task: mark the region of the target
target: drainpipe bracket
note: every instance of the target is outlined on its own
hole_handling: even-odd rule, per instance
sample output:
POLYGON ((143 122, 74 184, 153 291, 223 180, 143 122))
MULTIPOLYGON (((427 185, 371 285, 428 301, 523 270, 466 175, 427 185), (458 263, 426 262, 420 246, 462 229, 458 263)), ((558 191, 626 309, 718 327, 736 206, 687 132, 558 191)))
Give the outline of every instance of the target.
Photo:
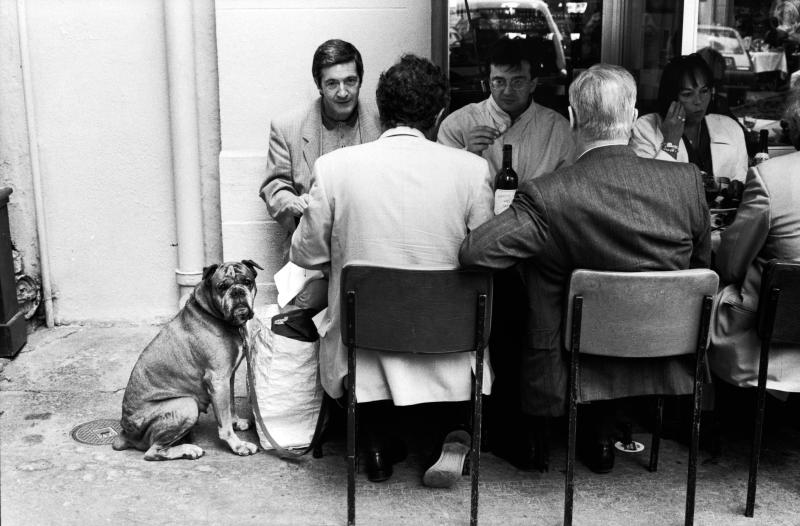
POLYGON ((195 286, 201 281, 202 277, 202 271, 185 271, 178 269, 175 270, 177 284, 181 286, 195 286))

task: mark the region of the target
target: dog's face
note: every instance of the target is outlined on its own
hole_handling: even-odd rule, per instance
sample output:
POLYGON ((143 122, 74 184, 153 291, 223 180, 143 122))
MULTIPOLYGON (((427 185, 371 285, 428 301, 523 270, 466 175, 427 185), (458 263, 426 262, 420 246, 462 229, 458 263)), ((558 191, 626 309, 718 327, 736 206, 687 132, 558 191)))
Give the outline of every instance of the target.
POLYGON ((249 260, 244 260, 240 262, 226 262, 220 265, 213 265, 204 269, 204 280, 208 289, 210 297, 221 314, 224 320, 233 325, 238 326, 243 325, 254 316, 253 306, 256 290, 255 278, 257 274, 255 268, 262 269, 259 265, 249 260))

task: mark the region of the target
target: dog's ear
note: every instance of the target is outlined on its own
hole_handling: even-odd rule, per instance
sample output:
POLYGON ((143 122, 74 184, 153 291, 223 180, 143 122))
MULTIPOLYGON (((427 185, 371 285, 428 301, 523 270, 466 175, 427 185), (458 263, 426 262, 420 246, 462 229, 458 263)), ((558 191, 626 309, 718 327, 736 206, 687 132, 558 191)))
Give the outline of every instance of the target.
POLYGON ((242 260, 241 263, 242 263, 250 268, 257 276, 258 272, 254 269, 257 268, 261 270, 265 270, 259 264, 251 260, 242 260))
POLYGON ((202 279, 205 280, 209 279, 217 269, 219 266, 218 264, 214 264, 209 266, 203 268, 203 270, 202 279))

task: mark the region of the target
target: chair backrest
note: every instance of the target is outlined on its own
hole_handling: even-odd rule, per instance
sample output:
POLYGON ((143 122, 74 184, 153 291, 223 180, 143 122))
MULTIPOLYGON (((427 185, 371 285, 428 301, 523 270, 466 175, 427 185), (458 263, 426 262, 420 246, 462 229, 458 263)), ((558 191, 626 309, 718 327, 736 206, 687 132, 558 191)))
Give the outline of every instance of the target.
POLYGON ((341 281, 341 327, 342 341, 346 346, 351 340, 361 350, 431 354, 473 351, 487 343, 491 317, 492 277, 488 271, 468 270, 416 270, 356 265, 344 266, 341 281), (484 330, 476 331, 480 308, 483 310, 484 330), (348 301, 354 301, 352 312, 348 310, 348 301))
POLYGON ((718 283, 718 274, 708 269, 696 269, 672 271, 620 272, 577 269, 571 275, 563 330, 565 348, 571 351, 572 341, 573 305, 576 296, 582 296, 582 311, 580 335, 580 353, 622 357, 651 357, 696 353, 704 298, 716 294, 718 283))
POLYGON ((759 324, 758 328, 759 336, 763 338, 769 328, 772 332, 770 341, 793 344, 800 344, 800 262, 785 260, 773 259, 767 263, 762 274, 762 284, 759 302, 759 324), (769 311, 770 297, 777 288, 779 292, 774 314, 774 323, 769 324, 769 311))

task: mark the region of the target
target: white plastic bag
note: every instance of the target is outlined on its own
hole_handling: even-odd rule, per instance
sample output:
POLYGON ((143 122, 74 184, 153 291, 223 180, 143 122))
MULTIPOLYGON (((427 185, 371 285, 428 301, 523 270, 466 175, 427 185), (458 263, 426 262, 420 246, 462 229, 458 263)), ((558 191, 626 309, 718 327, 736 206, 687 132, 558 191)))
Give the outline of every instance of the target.
MULTIPOLYGON (((302 342, 274 334, 270 329, 271 317, 280 313, 277 305, 271 305, 252 321, 253 385, 251 386, 267 431, 280 446, 287 448, 301 448, 309 445, 313 437, 320 411, 323 393, 318 372, 318 354, 319 342, 302 342)), ((260 426, 256 425, 260 443, 265 450, 274 448, 264 435, 260 426)), ((258 414, 254 412, 254 416, 258 420, 258 414)))

